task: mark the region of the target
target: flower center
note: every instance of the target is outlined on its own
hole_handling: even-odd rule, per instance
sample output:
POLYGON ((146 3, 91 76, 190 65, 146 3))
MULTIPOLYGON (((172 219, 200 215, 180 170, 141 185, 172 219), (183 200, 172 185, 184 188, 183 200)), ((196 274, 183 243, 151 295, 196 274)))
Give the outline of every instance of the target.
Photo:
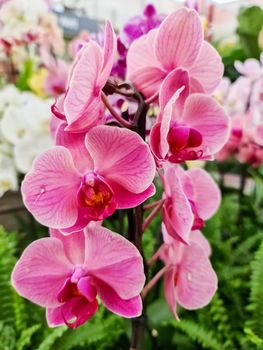
POLYGON ((186 160, 192 160, 197 159, 201 157, 203 153, 200 149, 197 151, 193 149, 201 146, 203 140, 200 132, 193 128, 188 127, 183 125, 176 125, 172 126, 168 134, 167 140, 170 148, 170 151, 172 155, 170 160, 174 162, 180 162, 186 160))
POLYGON ((112 189, 110 187, 100 176, 93 172, 90 172, 85 175, 82 185, 79 191, 78 198, 79 206, 86 209, 88 215, 94 220, 101 220, 107 216, 111 215, 115 211, 116 207, 116 203, 112 189))

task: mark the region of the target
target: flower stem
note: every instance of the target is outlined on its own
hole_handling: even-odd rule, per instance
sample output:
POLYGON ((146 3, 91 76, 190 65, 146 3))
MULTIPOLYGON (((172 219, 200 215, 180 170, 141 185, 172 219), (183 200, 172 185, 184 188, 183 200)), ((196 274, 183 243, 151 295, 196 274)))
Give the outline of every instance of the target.
POLYGON ((142 300, 143 299, 144 299, 148 293, 154 286, 158 281, 164 274, 164 273, 168 271, 171 267, 170 265, 167 265, 157 272, 157 273, 148 283, 143 289, 141 293, 142 300))
POLYGON ((147 218, 146 217, 145 221, 143 222, 142 229, 144 232, 145 230, 157 214, 162 207, 164 202, 164 200, 161 200, 154 208, 147 218))
POLYGON ((101 94, 102 100, 105 106, 116 120, 123 126, 126 128, 131 128, 132 126, 132 124, 131 123, 127 121, 119 115, 111 105, 108 100, 106 95, 102 92, 102 96, 101 94))
POLYGON ((158 98, 159 92, 158 90, 156 93, 151 96, 147 99, 145 101, 146 104, 149 104, 153 102, 158 98))
MULTIPOLYGON (((145 260, 141 242, 143 229, 142 227, 143 219, 143 206, 142 204, 132 209, 128 209, 128 235, 129 239, 137 248, 140 252, 143 258, 144 264, 144 271, 147 280, 148 272, 148 266, 145 260)), ((132 319, 132 329, 130 350, 138 350, 142 349, 142 345, 144 336, 145 329, 147 329, 146 308, 146 303, 144 300, 142 316, 132 319)), ((143 97, 139 92, 135 91, 135 93, 138 98, 139 105, 133 122, 133 130, 136 132, 145 140, 146 128, 146 115, 149 107, 145 103, 143 97)))
POLYGON ((162 200, 158 200, 153 202, 152 202, 144 206, 144 211, 151 209, 157 206, 162 200))

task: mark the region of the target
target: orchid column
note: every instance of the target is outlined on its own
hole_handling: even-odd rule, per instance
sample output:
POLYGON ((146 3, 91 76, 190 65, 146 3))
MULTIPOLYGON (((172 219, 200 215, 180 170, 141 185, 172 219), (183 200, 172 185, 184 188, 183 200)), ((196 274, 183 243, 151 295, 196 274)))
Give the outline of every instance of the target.
MULTIPOLYGON (((22 296, 47 309, 47 322, 51 327, 66 324, 74 329, 87 321, 96 311, 100 301, 111 311, 123 317, 138 318, 143 312, 142 299, 163 275, 166 301, 177 319, 176 303, 190 310, 202 307, 209 303, 217 288, 217 278, 209 260, 211 252, 209 244, 200 231, 205 221, 215 213, 220 203, 220 193, 214 181, 203 169, 184 170, 180 163, 189 160, 212 160, 214 155, 227 141, 229 128, 228 119, 223 110, 210 95, 221 79, 223 67, 219 56, 210 44, 204 41, 201 23, 198 14, 194 11, 183 8, 171 14, 156 28, 134 41, 128 50, 127 61, 127 83, 110 77, 116 53, 116 38, 110 23, 106 22, 103 49, 96 41, 88 41, 77 54, 70 73, 66 95, 60 96, 53 108, 52 132, 56 146, 40 155, 34 162, 32 169, 26 176, 22 188, 24 203, 28 209, 40 223, 50 228, 50 237, 36 241, 27 248, 14 268, 11 282, 22 296), (143 260, 142 234, 153 218, 161 209, 163 220, 162 229, 164 242, 148 263, 143 260), (129 226, 129 240, 103 227, 103 221, 119 209, 127 209, 129 226), (163 184, 164 192, 162 198, 143 207, 144 202, 155 195, 154 177, 158 175, 163 184), (144 286, 148 269, 159 257, 164 263, 164 267, 144 286), (152 128, 146 113, 151 105, 158 106, 159 112, 152 128), (123 114, 117 102, 118 96, 127 101, 130 107, 123 114), (143 213, 151 208, 151 213, 143 220, 143 213)), ((134 319, 131 343, 131 349, 139 349, 142 345, 144 324, 134 319)))

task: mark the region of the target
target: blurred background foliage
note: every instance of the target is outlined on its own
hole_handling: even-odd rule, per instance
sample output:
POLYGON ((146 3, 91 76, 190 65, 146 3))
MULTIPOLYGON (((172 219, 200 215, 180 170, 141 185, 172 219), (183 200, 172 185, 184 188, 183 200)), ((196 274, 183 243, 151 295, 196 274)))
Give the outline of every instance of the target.
POLYGON ((238 23, 236 32, 238 40, 234 45, 228 42, 218 42, 216 46, 223 60, 225 67, 225 76, 229 77, 233 82, 238 76, 238 74, 234 67, 234 62, 237 60, 243 61, 248 58, 254 58, 259 59, 261 53, 263 48, 260 39, 260 34, 263 29, 263 9, 258 6, 253 6, 249 7, 242 7, 239 12, 237 19, 238 23))

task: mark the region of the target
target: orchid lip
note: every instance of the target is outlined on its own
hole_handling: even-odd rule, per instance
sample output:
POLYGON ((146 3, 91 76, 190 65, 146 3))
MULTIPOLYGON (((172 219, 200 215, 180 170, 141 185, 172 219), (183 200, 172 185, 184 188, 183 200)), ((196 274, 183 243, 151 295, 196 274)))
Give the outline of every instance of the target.
POLYGON ((78 195, 78 203, 80 208, 84 208, 87 212, 86 214, 94 220, 101 220, 110 215, 115 211, 117 205, 115 200, 113 191, 108 183, 99 175, 94 172, 89 172, 84 176, 78 195))
POLYGON ((203 141, 203 138, 200 132, 193 128, 188 127, 182 124, 174 124, 170 129, 167 138, 168 143, 170 148, 171 155, 171 161, 180 162, 186 160, 194 160, 200 158, 202 151, 194 149, 201 146, 203 141))

